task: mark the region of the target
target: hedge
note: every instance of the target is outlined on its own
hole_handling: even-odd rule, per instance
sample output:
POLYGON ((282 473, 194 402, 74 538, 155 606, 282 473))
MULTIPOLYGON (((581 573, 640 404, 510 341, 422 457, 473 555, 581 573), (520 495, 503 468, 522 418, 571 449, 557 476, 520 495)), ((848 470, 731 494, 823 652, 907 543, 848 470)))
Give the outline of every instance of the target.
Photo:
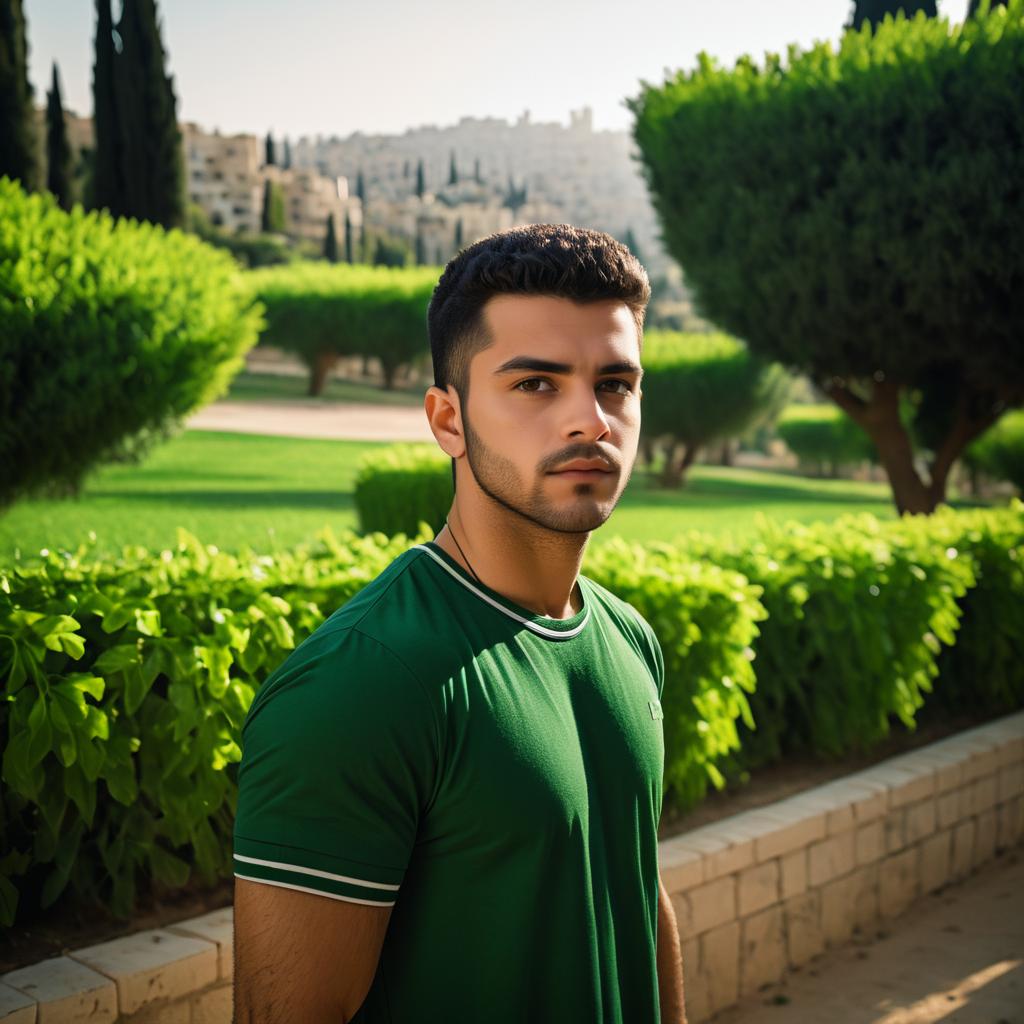
POLYGON ((1024 496, 1024 411, 1012 411, 1006 413, 990 428, 966 449, 963 460, 971 471, 981 471, 993 479, 1010 481, 1020 494, 1024 496))
MULTIPOLYGON (((292 647, 409 546, 405 536, 323 536, 319 543, 272 555, 221 553, 183 533, 175 549, 153 554, 137 547, 104 562, 85 547, 0 571, 0 675, 7 697, 0 705, 0 732, 5 748, 0 778, 0 921, 12 923, 21 893, 26 915, 67 893, 76 905, 102 904, 125 916, 131 911, 139 884, 172 887, 229 875, 239 729, 258 684, 292 647)), ((665 654, 666 799, 676 810, 686 810, 728 776, 799 749, 827 757, 871 748, 895 722, 914 729, 923 707, 996 713, 1024 705, 1024 644, 1018 614, 1024 603, 1024 502, 1015 499, 1007 509, 936 513, 883 524, 865 514, 811 527, 764 522, 752 543, 691 533, 670 544, 597 543, 587 553, 583 571, 630 602, 652 623, 665 654)))
POLYGON ((132 220, 112 220, 107 213, 63 212, 49 193, 25 194, 16 183, 0 177, 0 481, 0 507, 24 495, 46 490, 74 491, 91 469, 102 462, 138 455, 194 409, 223 393, 255 340, 262 320, 234 259, 187 234, 132 220))
POLYGON ((817 463, 820 472, 827 464, 832 475, 837 475, 841 465, 869 460, 877 462, 877 452, 868 435, 846 414, 835 405, 827 404, 790 405, 779 416, 775 426, 776 432, 802 464, 817 463))
POLYGON ((418 532, 422 523, 428 524, 435 534, 443 527, 454 496, 450 459, 433 444, 398 444, 363 456, 358 464, 354 492, 354 500, 362 532, 404 533, 410 535, 418 532))

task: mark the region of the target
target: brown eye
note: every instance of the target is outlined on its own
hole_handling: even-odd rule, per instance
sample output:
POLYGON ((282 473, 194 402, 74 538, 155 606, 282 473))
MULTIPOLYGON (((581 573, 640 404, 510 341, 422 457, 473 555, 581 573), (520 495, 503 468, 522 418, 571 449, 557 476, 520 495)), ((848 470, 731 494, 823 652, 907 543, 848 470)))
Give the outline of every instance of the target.
POLYGON ((620 380, 610 380, 606 381, 602 381, 599 386, 603 387, 610 384, 611 393, 625 396, 631 393, 630 385, 626 381, 620 380))
POLYGON ((536 393, 550 389, 550 382, 543 378, 530 378, 519 382, 514 386, 518 389, 528 393, 536 393))

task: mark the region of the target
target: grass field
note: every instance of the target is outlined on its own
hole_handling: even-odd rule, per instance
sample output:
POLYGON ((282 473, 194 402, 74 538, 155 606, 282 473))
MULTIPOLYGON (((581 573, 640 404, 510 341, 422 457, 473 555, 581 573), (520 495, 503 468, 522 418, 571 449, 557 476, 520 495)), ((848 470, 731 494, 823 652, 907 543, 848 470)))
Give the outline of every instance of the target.
MULTIPOLYGON (((109 466, 97 473, 78 499, 22 502, 0 517, 0 560, 8 563, 18 549, 27 557, 43 548, 73 548, 93 531, 106 551, 134 543, 157 549, 173 545, 178 525, 223 549, 236 549, 246 544, 263 551, 309 539, 325 524, 337 530, 357 527, 352 494, 358 456, 379 446, 375 443, 330 441, 191 431, 156 449, 142 466, 109 466)), ((640 540, 669 539, 689 529, 744 533, 753 529, 758 510, 771 518, 807 522, 833 519, 844 513, 867 511, 888 519, 896 516, 885 484, 814 479, 767 471, 697 465, 688 488, 677 492, 660 490, 639 470, 609 522, 594 536, 595 541, 617 535, 640 540)))
POLYGON ((362 404, 397 405, 415 407, 422 407, 424 388, 385 390, 372 383, 338 379, 329 380, 321 396, 311 399, 307 394, 307 377, 272 373, 263 373, 244 371, 234 378, 224 401, 270 401, 293 400, 317 403, 326 402, 340 402, 362 404))

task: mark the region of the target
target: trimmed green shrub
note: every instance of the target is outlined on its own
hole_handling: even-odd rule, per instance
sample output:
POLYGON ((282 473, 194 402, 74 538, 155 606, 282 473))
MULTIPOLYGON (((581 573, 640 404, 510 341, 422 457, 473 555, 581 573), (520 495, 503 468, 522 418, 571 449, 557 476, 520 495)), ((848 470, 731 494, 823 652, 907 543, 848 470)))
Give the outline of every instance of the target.
POLYGON ((67 214, 49 194, 26 195, 14 182, 0 178, 0 486, 0 507, 35 491, 75 491, 87 473, 101 462, 139 455, 195 408, 224 393, 256 338, 261 319, 234 260, 192 236, 133 221, 113 221, 106 213, 84 213, 79 205, 67 214))
POLYGON ((679 548, 667 544, 640 545, 617 539, 589 550, 584 567, 585 574, 634 606, 654 629, 663 651, 665 670, 663 700, 666 759, 664 789, 675 809, 687 810, 704 798, 709 780, 719 789, 726 783, 715 763, 740 747, 738 719, 755 728, 747 696, 755 692, 754 652, 751 646, 767 613, 760 600, 762 589, 735 571, 692 560, 679 548))
POLYGON ((359 355, 375 357, 381 361, 386 387, 391 388, 398 368, 429 352, 426 334, 426 311, 441 268, 429 267, 399 268, 315 262, 253 270, 249 278, 255 294, 267 308, 267 328, 260 341, 296 353, 311 370, 310 394, 319 394, 337 357, 359 355))
POLYGON ((85 546, 74 553, 48 553, 41 563, 0 570, 0 678, 6 687, 0 714, 4 751, 0 779, 0 823, 4 839, 0 865, 0 923, 13 922, 21 889, 31 910, 53 904, 67 889, 74 903, 107 905, 118 915, 130 914, 139 882, 178 889, 195 874, 205 883, 229 875, 240 729, 257 686, 292 648, 409 546, 405 537, 324 535, 318 544, 268 556, 245 550, 233 556, 203 545, 182 531, 177 547, 154 555, 141 548, 127 549, 119 559, 96 561, 85 546))
POLYGON ((747 343, 755 354, 806 374, 869 433, 889 476, 899 511, 933 511, 944 497, 949 468, 969 441, 990 425, 1005 408, 1024 404, 1024 366, 1020 342, 1024 311, 1024 104, 1011 99, 1024 95, 1024 0, 1009 0, 1006 6, 956 24, 947 18, 887 19, 876 30, 846 31, 838 46, 825 42, 756 60, 744 55, 729 69, 702 53, 694 69, 669 73, 662 84, 645 84, 628 104, 635 117, 634 135, 666 248, 685 270, 700 314, 747 343), (900 415, 900 396, 914 396, 916 431, 909 433, 900 415))
POLYGON ((648 330, 643 340, 642 428, 645 439, 663 442, 665 458, 662 482, 668 486, 679 486, 701 447, 717 440, 735 437, 773 415, 787 398, 791 380, 781 368, 753 357, 743 343, 725 335, 689 334, 648 330))
POLYGON ((803 465, 816 464, 819 473, 824 472, 826 465, 832 476, 837 476, 841 465, 877 459, 877 453, 868 436, 851 418, 834 405, 803 404, 788 406, 778 417, 775 427, 777 433, 803 465))
POLYGON ((354 493, 354 500, 362 532, 402 533, 412 535, 425 523, 436 533, 443 527, 454 496, 450 459, 434 445, 410 445, 394 445, 363 456, 357 471, 354 493))
POLYGON ((964 455, 964 461, 972 471, 981 471, 993 479, 1010 481, 1020 494, 1024 496, 1024 411, 1015 411, 1006 414, 993 426, 969 446, 964 455))

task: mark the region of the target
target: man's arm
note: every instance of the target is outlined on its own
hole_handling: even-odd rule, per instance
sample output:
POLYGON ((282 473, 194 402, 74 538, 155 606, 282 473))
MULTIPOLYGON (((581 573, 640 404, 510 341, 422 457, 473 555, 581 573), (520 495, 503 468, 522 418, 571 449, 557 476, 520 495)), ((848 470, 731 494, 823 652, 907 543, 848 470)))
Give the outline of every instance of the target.
POLYGON ((681 949, 676 919, 669 895, 663 884, 659 873, 659 892, 657 938, 657 971, 659 987, 660 1017, 662 1024, 687 1024, 685 1009, 681 949))
POLYGON ((363 1003, 375 974, 391 910, 276 886, 236 879, 234 907, 234 1024, 286 1024, 300 1020, 305 1024, 346 1024, 363 1003))

